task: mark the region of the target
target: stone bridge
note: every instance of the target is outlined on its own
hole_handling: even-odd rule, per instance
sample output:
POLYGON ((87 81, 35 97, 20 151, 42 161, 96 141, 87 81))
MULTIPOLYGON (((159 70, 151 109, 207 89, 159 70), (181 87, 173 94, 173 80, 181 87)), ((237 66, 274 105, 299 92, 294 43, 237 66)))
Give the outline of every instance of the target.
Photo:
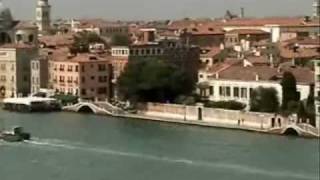
POLYGON ((275 133, 286 135, 302 136, 307 137, 320 137, 320 131, 316 128, 309 124, 303 123, 296 124, 292 123, 284 127, 280 127, 271 129, 270 132, 275 133))
POLYGON ((105 115, 113 115, 118 114, 122 111, 120 109, 114 106, 109 103, 105 102, 79 102, 79 103, 69 106, 67 106, 63 107, 63 110, 77 112, 81 112, 98 114, 105 115))

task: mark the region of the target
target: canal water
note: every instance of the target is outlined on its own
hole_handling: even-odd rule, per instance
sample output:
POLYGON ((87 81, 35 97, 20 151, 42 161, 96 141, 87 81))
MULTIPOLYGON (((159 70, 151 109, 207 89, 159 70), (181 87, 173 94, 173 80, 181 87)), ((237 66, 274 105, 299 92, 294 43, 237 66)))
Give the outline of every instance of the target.
POLYGON ((12 144, 0 141, 0 180, 7 180, 149 180, 280 180, 319 180, 319 141, 299 138, 277 136, 230 130, 178 125, 138 120, 121 119, 83 114, 65 113, 23 114, 0 111, 0 125, 4 124, 7 128, 17 125, 22 126, 35 137, 31 142, 12 144))

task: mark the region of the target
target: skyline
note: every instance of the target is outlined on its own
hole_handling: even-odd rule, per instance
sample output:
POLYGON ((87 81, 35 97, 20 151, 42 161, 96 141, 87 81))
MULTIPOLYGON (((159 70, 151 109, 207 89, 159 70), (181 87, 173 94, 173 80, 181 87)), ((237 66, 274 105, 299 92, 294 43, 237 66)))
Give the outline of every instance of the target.
MULTIPOLYGON (((137 0, 133 1, 123 0, 104 0, 106 1, 95 0, 80 2, 80 0, 54 0, 49 1, 52 6, 53 18, 103 18, 113 20, 141 20, 164 19, 178 19, 186 17, 197 18, 212 18, 224 16, 226 10, 229 10, 233 13, 239 14, 241 6, 245 8, 245 16, 250 17, 279 16, 296 16, 311 15, 312 11, 312 4, 313 0, 285 0, 277 1, 279 0, 271 0, 267 1, 259 0, 237 0, 237 3, 232 0, 202 0, 201 3, 197 0, 182 0, 171 2, 168 0, 157 1, 153 0, 137 0), (145 9, 141 9, 141 4, 144 4, 145 9), (168 8, 169 2, 171 6, 168 8), (165 14, 163 11, 165 9, 165 14)), ((35 13, 36 0, 23 1, 19 0, 3 0, 3 4, 11 9, 12 12, 15 19, 20 19, 27 20, 34 19, 35 13)))

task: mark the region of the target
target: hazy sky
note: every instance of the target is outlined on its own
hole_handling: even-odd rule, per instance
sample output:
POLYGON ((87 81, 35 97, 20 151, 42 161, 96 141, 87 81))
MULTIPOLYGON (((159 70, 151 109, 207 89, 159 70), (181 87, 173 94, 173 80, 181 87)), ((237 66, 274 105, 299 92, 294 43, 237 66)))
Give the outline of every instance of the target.
MULTIPOLYGON (((307 15, 311 15, 312 9, 312 4, 313 0, 49 0, 53 9, 53 17, 61 17, 66 18, 75 17, 86 18, 99 17, 109 19, 121 19, 125 20, 132 19, 173 19, 187 17, 219 17, 223 15, 227 9, 229 9, 238 14, 240 7, 244 7, 246 11, 246 16, 286 16, 307 15)), ((37 0, 2 0, 5 5, 11 8, 13 15, 16 19, 33 19, 35 14, 34 10, 37 0)))

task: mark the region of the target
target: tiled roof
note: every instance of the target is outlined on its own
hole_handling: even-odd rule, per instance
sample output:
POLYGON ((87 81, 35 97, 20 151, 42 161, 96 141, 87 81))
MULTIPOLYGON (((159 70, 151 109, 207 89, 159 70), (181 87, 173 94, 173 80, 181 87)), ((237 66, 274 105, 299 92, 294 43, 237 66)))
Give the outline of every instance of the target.
POLYGON ((39 42, 42 43, 46 44, 48 46, 66 46, 70 45, 74 42, 74 38, 73 34, 64 34, 62 35, 45 36, 43 36, 39 37, 39 42))
MULTIPOLYGON (((256 81, 257 76, 258 77, 260 82, 261 81, 280 81, 284 72, 288 71, 292 73, 295 77, 298 83, 303 84, 310 84, 314 82, 314 72, 308 68, 298 67, 294 68, 290 67, 282 68, 279 72, 279 68, 273 68, 269 66, 254 66, 250 67, 236 66, 230 66, 230 67, 225 69, 225 70, 219 72, 219 79, 231 80, 250 81, 256 81)), ((214 78, 216 77, 211 77, 214 78)))
POLYGON ((282 58, 291 59, 296 58, 309 59, 316 58, 320 58, 320 53, 317 49, 305 48, 299 48, 295 53, 292 49, 281 47, 280 50, 280 54, 282 58))
POLYGON ((236 30, 232 30, 225 33, 230 34, 238 34, 245 35, 249 35, 253 34, 251 35, 258 34, 271 34, 268 32, 256 29, 234 29, 236 30))
POLYGON ((29 49, 36 48, 36 46, 32 44, 20 43, 11 43, 9 44, 4 44, 0 46, 0 48, 10 48, 25 49, 29 49))
POLYGON ((200 57, 209 57, 209 58, 213 57, 217 55, 222 51, 220 47, 204 47, 206 48, 201 48, 201 52, 200 57))

